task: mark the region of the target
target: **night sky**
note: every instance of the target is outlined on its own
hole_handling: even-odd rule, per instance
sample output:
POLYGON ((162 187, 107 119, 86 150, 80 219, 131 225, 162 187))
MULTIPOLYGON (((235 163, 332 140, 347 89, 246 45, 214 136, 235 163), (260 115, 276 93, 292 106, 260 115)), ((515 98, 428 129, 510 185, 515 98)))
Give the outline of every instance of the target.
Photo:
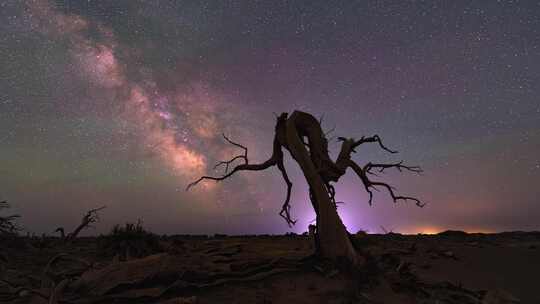
MULTIPOLYGON (((322 118, 323 130, 334 130, 329 136, 357 137, 379 134, 386 146, 401 153, 389 155, 377 147, 362 146, 353 157, 358 163, 406 160, 407 164, 423 166, 424 175, 388 173, 378 178, 397 186, 397 193, 415 196, 428 204, 423 209, 402 201, 395 205, 384 191, 376 192, 372 208, 361 183, 351 170, 336 187, 339 212, 351 233, 361 229, 379 233, 383 228, 403 233, 434 232, 450 228, 469 231, 540 230, 540 1, 59 1, 12 1, 0 1, 0 200, 7 200, 22 217, 20 222, 29 232, 50 233, 60 225, 71 231, 87 209, 107 205, 93 234, 106 232, 115 224, 142 219, 147 228, 158 233, 283 233, 291 230, 278 214, 285 196, 285 186, 278 169, 240 174, 220 184, 206 183, 186 193, 185 186, 202 174, 220 174, 213 165, 240 152, 222 139, 221 132, 248 147, 251 160, 262 161, 270 156, 276 115, 298 109, 322 118)), ((302 173, 287 154, 287 169, 293 178, 292 215, 298 222, 292 231, 303 232, 314 218, 302 173)), ((334 137, 329 145, 334 156, 340 146, 334 137)))

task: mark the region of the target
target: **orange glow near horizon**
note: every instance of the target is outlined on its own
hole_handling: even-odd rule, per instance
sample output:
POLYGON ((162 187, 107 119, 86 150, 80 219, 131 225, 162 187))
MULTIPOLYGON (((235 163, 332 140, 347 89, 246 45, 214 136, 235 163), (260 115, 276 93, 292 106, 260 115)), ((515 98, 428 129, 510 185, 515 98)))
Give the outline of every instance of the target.
MULTIPOLYGON (((420 227, 405 229, 401 231, 401 233, 408 234, 419 234, 432 235, 440 233, 449 230, 456 230, 463 231, 467 233, 496 233, 496 231, 491 229, 483 228, 449 228, 445 227, 427 226, 420 226, 420 227)), ((395 231, 398 232, 400 231, 395 231)))
POLYGON ((447 229, 444 229, 439 227, 431 226, 419 226, 421 227, 417 227, 408 229, 404 229, 403 232, 405 234, 422 234, 431 235, 439 233, 447 229))
POLYGON ((427 227, 419 229, 419 233, 431 235, 436 234, 443 231, 442 229, 434 227, 427 227))

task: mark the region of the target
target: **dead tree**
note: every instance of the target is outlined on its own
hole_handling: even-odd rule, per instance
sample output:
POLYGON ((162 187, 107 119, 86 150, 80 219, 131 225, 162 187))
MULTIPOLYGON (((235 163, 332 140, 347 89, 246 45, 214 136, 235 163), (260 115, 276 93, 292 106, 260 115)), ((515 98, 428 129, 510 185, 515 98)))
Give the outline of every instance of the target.
POLYGON ((394 188, 387 183, 372 180, 370 176, 392 168, 420 173, 421 169, 416 166, 406 166, 401 162, 390 164, 368 163, 363 166, 351 159, 351 154, 356 152, 357 148, 363 144, 374 143, 384 150, 390 153, 398 153, 387 148, 382 142, 379 136, 362 137, 359 139, 340 137, 341 147, 340 153, 335 161, 330 158, 328 150, 328 142, 319 121, 310 114, 295 110, 290 116, 286 113, 282 113, 277 119, 272 154, 269 159, 261 163, 253 164, 248 161, 248 149, 244 146, 232 141, 224 135, 225 140, 231 144, 243 150, 242 154, 234 157, 230 160, 219 162, 216 167, 225 166, 225 174, 219 177, 209 176, 203 176, 187 186, 187 190, 204 180, 223 181, 239 171, 260 171, 276 165, 282 175, 287 187, 286 197, 279 214, 283 217, 290 227, 297 222, 290 217, 290 200, 292 185, 284 166, 283 157, 283 148, 287 150, 300 167, 309 185, 309 196, 316 215, 316 255, 336 261, 344 260, 355 265, 361 265, 362 261, 352 244, 349 235, 338 214, 335 198, 335 190, 332 184, 336 182, 345 174, 347 169, 351 167, 358 176, 369 196, 368 204, 372 203, 373 191, 382 188, 387 190, 394 202, 411 200, 419 207, 425 206, 419 200, 413 197, 397 195, 394 188), (229 170, 232 164, 239 161, 243 162, 229 170))
MULTIPOLYGON (((0 235, 9 235, 17 233, 20 229, 18 225, 14 222, 21 216, 17 215, 11 215, 7 216, 0 216, 0 235)), ((0 204, 0 210, 2 209, 6 209, 10 208, 10 205, 5 201, 1 201, 0 204)))
POLYGON ((92 227, 92 224, 99 221, 99 216, 98 212, 106 208, 106 206, 102 206, 102 207, 89 210, 83 217, 80 224, 70 233, 66 235, 64 235, 64 231, 63 227, 60 227, 55 230, 55 232, 60 232, 61 236, 62 239, 66 240, 66 241, 75 239, 82 230, 92 227))

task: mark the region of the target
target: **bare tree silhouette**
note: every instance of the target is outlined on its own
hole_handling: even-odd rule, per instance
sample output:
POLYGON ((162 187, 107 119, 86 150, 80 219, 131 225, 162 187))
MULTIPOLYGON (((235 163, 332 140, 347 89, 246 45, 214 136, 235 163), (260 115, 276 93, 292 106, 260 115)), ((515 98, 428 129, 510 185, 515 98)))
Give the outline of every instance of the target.
POLYGON ((58 227, 55 231, 61 233, 61 238, 67 241, 75 239, 82 230, 92 227, 92 224, 99 221, 99 216, 98 212, 106 208, 106 206, 101 207, 89 210, 86 214, 82 217, 81 222, 72 232, 65 235, 65 231, 63 227, 58 227))
POLYGON ((395 203, 399 200, 415 202, 417 206, 424 207, 423 203, 414 197, 397 195, 394 188, 388 184, 380 181, 374 181, 367 175, 375 175, 374 171, 382 174, 387 169, 394 168, 400 171, 422 172, 418 166, 406 166, 401 162, 390 164, 368 163, 362 167, 351 159, 351 155, 361 144, 374 143, 384 150, 390 153, 398 153, 387 148, 382 142, 379 136, 362 137, 359 139, 340 137, 341 145, 340 153, 335 161, 330 158, 328 150, 328 141, 319 121, 309 113, 294 111, 290 116, 286 112, 277 117, 272 155, 269 159, 261 163, 253 164, 249 162, 247 148, 223 135, 226 141, 243 150, 243 153, 227 161, 219 162, 215 167, 224 166, 225 170, 224 175, 218 177, 210 176, 203 176, 187 186, 187 190, 204 180, 223 181, 239 171, 261 171, 273 166, 277 166, 287 186, 286 197, 279 214, 283 217, 289 226, 295 225, 296 220, 292 219, 290 213, 290 202, 291 190, 293 185, 288 176, 284 166, 282 148, 286 149, 301 168, 309 186, 309 194, 311 202, 316 214, 316 232, 315 236, 317 256, 335 261, 340 261, 344 260, 355 265, 361 265, 364 261, 357 253, 351 242, 349 235, 338 214, 335 198, 335 190, 332 184, 338 181, 346 172, 349 167, 357 174, 369 196, 369 202, 371 206, 373 195, 372 189, 385 188, 395 203), (243 162, 229 170, 232 164, 239 161, 243 162))

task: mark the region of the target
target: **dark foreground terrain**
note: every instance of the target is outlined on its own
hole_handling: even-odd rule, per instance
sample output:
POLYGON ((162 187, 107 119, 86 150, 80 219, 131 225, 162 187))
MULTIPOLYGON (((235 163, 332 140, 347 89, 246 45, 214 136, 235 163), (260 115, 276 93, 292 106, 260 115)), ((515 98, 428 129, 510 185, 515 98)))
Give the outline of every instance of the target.
POLYGON ((354 236, 356 247, 365 248, 366 266, 360 271, 353 271, 310 258, 312 244, 309 237, 296 235, 228 237, 224 236, 158 236, 142 231, 120 231, 107 236, 77 239, 67 243, 58 238, 41 238, 15 237, 0 239, 0 303, 238 303, 491 303, 540 303, 540 233, 513 232, 497 234, 469 234, 453 231, 432 235, 404 235, 396 234, 374 235, 358 234, 354 236))

